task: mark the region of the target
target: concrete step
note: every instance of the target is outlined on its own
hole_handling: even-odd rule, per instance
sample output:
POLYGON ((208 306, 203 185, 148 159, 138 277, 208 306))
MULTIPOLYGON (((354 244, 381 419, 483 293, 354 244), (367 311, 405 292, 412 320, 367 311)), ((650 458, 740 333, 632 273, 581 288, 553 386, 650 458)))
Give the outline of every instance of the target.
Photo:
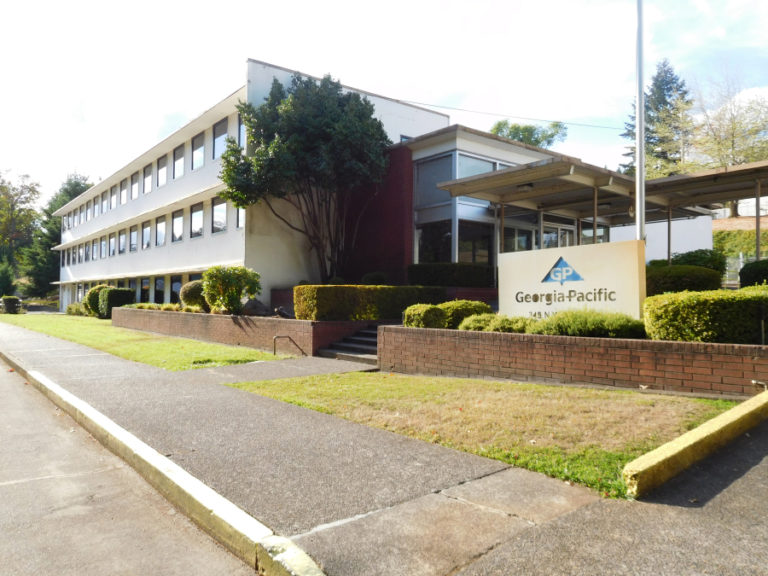
POLYGON ((343 338, 343 342, 353 343, 377 347, 377 337, 373 337, 362 335, 358 332, 355 335, 343 338))
POLYGON ((374 367, 378 367, 378 357, 374 354, 357 353, 328 348, 327 348, 317 350, 317 355, 323 357, 358 362, 368 364, 374 367))
POLYGON ((377 355, 377 346, 375 345, 365 344, 353 342, 349 342, 346 340, 331 344, 330 348, 344 352, 348 352, 377 355))

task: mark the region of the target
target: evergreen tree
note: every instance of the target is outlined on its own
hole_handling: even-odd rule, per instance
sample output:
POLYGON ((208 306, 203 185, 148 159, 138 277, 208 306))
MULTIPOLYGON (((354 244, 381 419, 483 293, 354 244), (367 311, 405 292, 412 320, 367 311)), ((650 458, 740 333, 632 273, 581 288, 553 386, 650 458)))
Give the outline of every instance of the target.
POLYGON ((37 222, 38 214, 34 206, 39 197, 38 184, 29 181, 29 177, 25 175, 20 178, 20 184, 14 184, 0 177, 0 257, 6 259, 15 273, 18 269, 18 264, 20 260, 21 249, 31 243, 34 230, 37 222))
POLYGON ((33 296, 45 296, 52 288, 51 283, 59 280, 59 254, 51 249, 61 243, 61 217, 52 216, 54 212, 91 187, 87 177, 75 173, 69 175, 58 191, 43 209, 40 224, 34 231, 31 245, 23 251, 23 257, 25 264, 24 270, 28 278, 28 293, 33 296))
MULTIPOLYGON (((649 178, 654 178, 690 172, 693 167, 689 154, 693 142, 694 123, 690 113, 693 102, 684 81, 676 75, 668 60, 664 59, 658 64, 649 89, 645 96, 646 127, 645 134, 646 173, 649 178)), ((634 141, 636 132, 636 108, 633 104, 633 111, 622 136, 634 141)), ((627 174, 635 174, 635 146, 628 146, 628 152, 624 154, 631 159, 628 163, 621 166, 627 174)))

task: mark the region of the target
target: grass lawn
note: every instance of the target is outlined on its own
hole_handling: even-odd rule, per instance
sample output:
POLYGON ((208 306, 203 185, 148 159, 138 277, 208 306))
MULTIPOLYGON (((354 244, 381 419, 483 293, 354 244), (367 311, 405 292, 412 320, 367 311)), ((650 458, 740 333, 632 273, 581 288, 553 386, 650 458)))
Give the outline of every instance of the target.
POLYGON ((18 315, 0 314, 0 321, 37 331, 59 338, 79 343, 123 358, 159 367, 171 371, 176 371, 277 359, 281 357, 258 350, 166 336, 111 326, 111 321, 89 317, 52 314, 22 314, 18 315))
POLYGON ((352 373, 234 384, 237 388, 338 416, 356 422, 473 453, 591 487, 607 497, 622 497, 627 494, 620 473, 627 462, 734 406, 735 402, 649 394, 636 392, 483 380, 411 376, 382 373, 352 373))

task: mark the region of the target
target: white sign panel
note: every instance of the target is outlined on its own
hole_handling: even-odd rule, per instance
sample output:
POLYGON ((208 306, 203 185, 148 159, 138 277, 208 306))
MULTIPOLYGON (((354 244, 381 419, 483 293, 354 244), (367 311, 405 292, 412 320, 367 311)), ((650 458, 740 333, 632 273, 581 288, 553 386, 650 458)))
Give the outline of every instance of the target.
POLYGON ((561 248, 499 254, 499 312, 511 316, 528 316, 543 318, 563 310, 584 309, 624 313, 636 318, 642 319, 642 304, 645 297, 645 264, 644 243, 640 241, 628 241, 561 248))

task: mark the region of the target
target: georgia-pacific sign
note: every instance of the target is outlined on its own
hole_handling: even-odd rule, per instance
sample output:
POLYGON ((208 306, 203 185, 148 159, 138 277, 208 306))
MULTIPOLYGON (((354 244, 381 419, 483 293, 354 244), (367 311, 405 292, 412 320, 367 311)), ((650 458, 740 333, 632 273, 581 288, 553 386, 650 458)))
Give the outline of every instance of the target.
POLYGON ((499 254, 499 312, 512 316, 527 316, 542 318, 563 310, 576 309, 587 309, 611 312, 621 312, 637 318, 642 318, 642 303, 645 297, 645 266, 644 243, 640 241, 631 241, 572 247, 499 254))

